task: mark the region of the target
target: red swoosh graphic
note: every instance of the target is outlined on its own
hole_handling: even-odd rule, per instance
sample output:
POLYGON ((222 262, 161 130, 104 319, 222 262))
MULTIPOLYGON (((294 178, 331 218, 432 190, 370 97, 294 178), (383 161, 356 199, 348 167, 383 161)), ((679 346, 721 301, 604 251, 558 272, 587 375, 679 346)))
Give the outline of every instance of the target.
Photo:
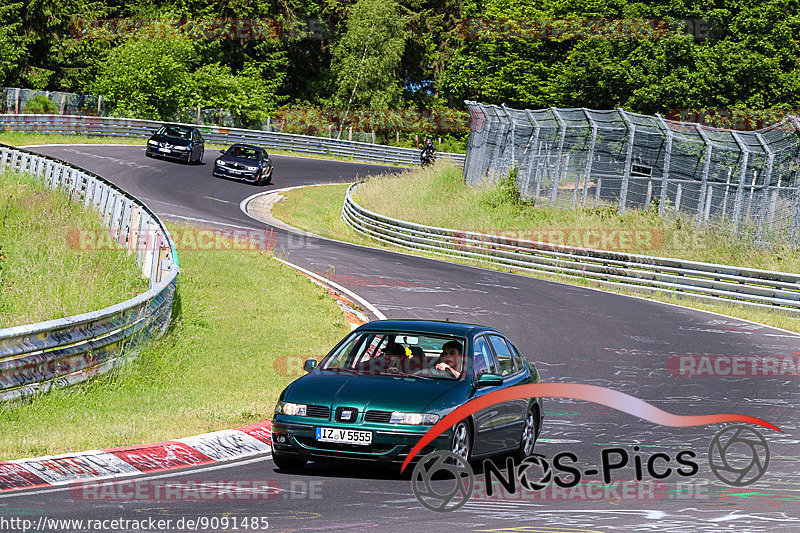
POLYGON ((436 423, 420 440, 412 449, 402 466, 401 473, 410 462, 423 448, 437 437, 463 419, 481 410, 496 404, 513 400, 538 397, 567 398, 587 401, 606 406, 663 426, 678 427, 698 426, 726 422, 741 422, 753 424, 782 432, 781 429, 761 419, 747 415, 729 414, 693 415, 687 416, 668 413, 642 400, 621 392, 594 385, 562 383, 539 383, 515 386, 483 395, 460 406, 436 423))

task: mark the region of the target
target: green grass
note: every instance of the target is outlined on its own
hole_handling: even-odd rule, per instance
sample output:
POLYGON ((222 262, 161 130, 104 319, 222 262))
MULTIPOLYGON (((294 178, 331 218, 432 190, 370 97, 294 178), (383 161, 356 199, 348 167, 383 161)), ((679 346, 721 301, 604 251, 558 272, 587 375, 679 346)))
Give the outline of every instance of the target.
POLYGON ((123 250, 114 248, 88 252, 81 250, 78 232, 86 231, 88 235, 108 235, 96 211, 84 209, 82 205, 71 203, 65 195, 47 189, 35 178, 17 173, 5 172, 0 174, 0 328, 60 318, 101 309, 119 303, 147 290, 147 280, 141 278, 140 270, 123 250))
MULTIPOLYGON (((319 286, 264 252, 235 250, 178 251, 181 265, 174 320, 167 335, 143 350, 138 357, 113 374, 87 384, 54 391, 14 405, 0 406, 0 460, 160 441, 234 427, 270 418, 279 392, 301 373, 302 360, 323 355, 350 330, 340 309, 319 286), (287 359, 290 372, 283 371, 287 359)), ((170 225, 173 235, 182 227, 170 225)))
MULTIPOLYGON (((506 183, 478 189, 465 186, 459 171, 443 164, 432 168, 415 170, 398 175, 374 177, 359 189, 355 199, 364 207, 385 215, 429 225, 501 234, 522 238, 535 238, 553 231, 556 237, 569 235, 570 228, 579 232, 591 229, 618 229, 656 236, 652 239, 634 239, 621 251, 665 257, 673 257, 790 272, 800 272, 800 253, 788 247, 776 247, 770 250, 751 247, 728 237, 720 231, 698 230, 684 220, 663 220, 653 211, 630 211, 621 217, 614 207, 572 210, 527 205, 519 200, 506 183)), ((346 185, 329 185, 295 189, 284 193, 286 199, 273 207, 273 215, 291 225, 330 238, 385 249, 391 247, 363 237, 353 231, 339 219, 346 185)), ((607 289, 590 280, 565 276, 519 271, 475 261, 450 258, 402 249, 407 253, 577 285, 607 290, 724 314, 800 332, 800 319, 765 310, 755 309, 731 303, 705 303, 670 295, 639 294, 629 289, 607 289)))
POLYGON ((0 143, 15 146, 35 145, 46 144, 116 144, 145 145, 146 140, 142 138, 121 136, 113 137, 100 136, 80 134, 50 134, 30 132, 8 131, 0 132, 0 143))

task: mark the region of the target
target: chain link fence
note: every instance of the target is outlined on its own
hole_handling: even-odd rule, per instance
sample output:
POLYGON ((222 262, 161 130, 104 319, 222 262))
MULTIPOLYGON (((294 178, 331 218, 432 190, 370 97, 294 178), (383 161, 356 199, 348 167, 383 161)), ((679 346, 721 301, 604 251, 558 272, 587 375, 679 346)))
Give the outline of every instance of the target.
POLYGON ((800 121, 794 115, 759 131, 740 131, 721 129, 618 110, 591 110, 583 108, 558 108, 523 110, 468 101, 471 129, 464 169, 465 182, 472 184, 503 179, 516 170, 516 185, 522 197, 535 202, 564 207, 618 206, 620 214, 631 208, 653 207, 662 216, 681 214, 699 226, 708 225, 724 228, 756 242, 798 242, 800 230, 800 121))

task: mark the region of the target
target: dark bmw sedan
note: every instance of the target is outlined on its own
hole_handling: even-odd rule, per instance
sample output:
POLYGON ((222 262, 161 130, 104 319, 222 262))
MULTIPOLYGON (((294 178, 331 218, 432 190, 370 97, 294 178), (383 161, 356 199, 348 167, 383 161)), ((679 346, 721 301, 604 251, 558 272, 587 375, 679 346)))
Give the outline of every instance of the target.
MULTIPOLYGON (((272 424, 272 447, 274 464, 281 469, 300 469, 310 460, 357 460, 400 465, 423 435, 441 418, 472 399, 507 387, 540 382, 537 370, 502 333, 489 327, 446 322, 407 320, 385 320, 362 325, 342 340, 319 364, 314 360, 305 361, 307 374, 290 384, 279 396, 272 424)), ((539 398, 529 398, 501 403, 480 411, 461 421, 437 438, 417 458, 435 450, 452 450, 468 460, 503 452, 516 452, 519 458, 531 455, 540 430, 543 412, 539 398)))
POLYGON ((228 149, 222 151, 222 155, 216 159, 213 170, 213 176, 229 178, 246 181, 257 184, 271 184, 273 168, 270 158, 266 151, 257 146, 245 144, 234 144, 228 149))
POLYGON ((151 157, 166 157, 180 160, 187 163, 193 162, 198 164, 202 162, 204 153, 204 140, 199 129, 189 126, 168 124, 161 127, 147 142, 146 156, 151 157))

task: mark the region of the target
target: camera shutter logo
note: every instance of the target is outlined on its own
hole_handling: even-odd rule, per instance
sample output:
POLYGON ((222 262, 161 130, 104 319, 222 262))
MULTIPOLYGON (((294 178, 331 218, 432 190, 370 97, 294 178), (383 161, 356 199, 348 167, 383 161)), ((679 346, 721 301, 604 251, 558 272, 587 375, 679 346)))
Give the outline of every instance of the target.
POLYGON ((458 509, 468 501, 474 489, 474 473, 468 462, 461 456, 449 451, 442 450, 428 454, 416 464, 412 473, 412 489, 419 502, 425 507, 433 511, 446 512, 458 509), (449 474, 440 476, 440 479, 434 480, 434 476, 443 472, 449 474), (435 491, 434 484, 439 488, 446 488, 444 492, 435 491))
POLYGON ((712 439, 708 452, 708 459, 711 470, 719 480, 731 486, 740 487, 752 484, 762 477, 769 465, 770 453, 766 439, 757 431, 745 425, 734 425, 726 428, 716 434, 712 439))
POLYGON ((550 464, 544 457, 536 456, 529 456, 519 464, 517 472, 520 485, 529 490, 541 490, 552 482, 553 474, 552 468, 550 464), (541 475, 537 481, 532 481, 529 477, 535 470, 534 466, 541 470, 541 475))

